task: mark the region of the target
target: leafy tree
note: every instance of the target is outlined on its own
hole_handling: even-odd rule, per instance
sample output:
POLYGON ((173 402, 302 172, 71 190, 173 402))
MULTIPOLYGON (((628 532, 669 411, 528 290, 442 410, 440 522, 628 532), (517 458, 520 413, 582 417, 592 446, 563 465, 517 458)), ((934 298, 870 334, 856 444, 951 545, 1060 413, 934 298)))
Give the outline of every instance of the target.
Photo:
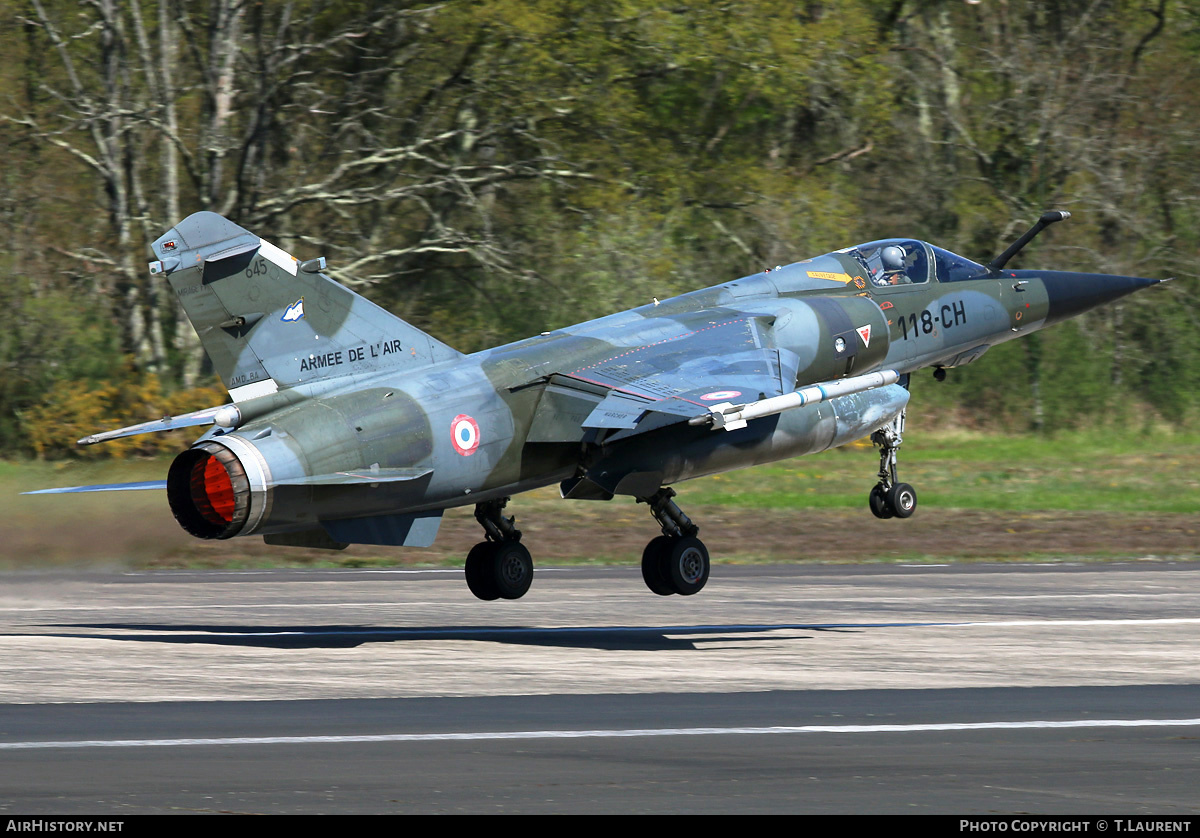
POLYGON ((947 0, 705 0, 666 6, 646 0, 447 0, 440 2, 246 0, 0 0, 0 136, 10 163, 0 175, 1 263, 15 278, 3 292, 0 446, 30 445, 21 421, 61 387, 146 386, 156 402, 206 381, 199 344, 164 285, 144 270, 145 247, 189 211, 213 209, 302 256, 326 255, 335 277, 462 349, 476 349, 862 241, 896 234, 926 238, 978 259, 988 260, 1048 206, 1069 208, 1076 216, 1017 257, 1025 264, 1179 278, 1172 286, 1088 315, 1075 325, 995 348, 932 393, 944 412, 974 423, 1055 430, 1130 401, 1179 422, 1195 415, 1200 397, 1200 332, 1197 328, 1200 166, 1193 116, 1200 107, 1200 16, 1191 2, 1071 0, 966 3, 947 0))

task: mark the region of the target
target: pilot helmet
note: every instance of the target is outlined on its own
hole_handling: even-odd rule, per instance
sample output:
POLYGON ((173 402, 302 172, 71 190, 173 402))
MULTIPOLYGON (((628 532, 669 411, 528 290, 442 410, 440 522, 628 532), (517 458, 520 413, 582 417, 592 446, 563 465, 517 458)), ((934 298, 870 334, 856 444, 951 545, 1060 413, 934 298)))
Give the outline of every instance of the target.
POLYGON ((883 266, 886 271, 903 271, 906 267, 906 255, 904 251, 900 246, 890 245, 883 248, 880 254, 880 258, 883 266))

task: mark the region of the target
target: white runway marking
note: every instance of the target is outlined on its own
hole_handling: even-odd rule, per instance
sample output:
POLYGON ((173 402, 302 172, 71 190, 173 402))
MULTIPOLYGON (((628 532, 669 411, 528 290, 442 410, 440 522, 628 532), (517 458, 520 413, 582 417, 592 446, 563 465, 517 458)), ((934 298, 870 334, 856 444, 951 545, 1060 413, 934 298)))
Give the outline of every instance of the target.
POLYGON ((1091 728, 1118 727, 1200 727, 1200 718, 1189 719, 1039 720, 1002 722, 874 725, 827 725, 601 730, 560 730, 410 734, 250 737, 113 740, 44 741, 0 743, 0 750, 24 750, 62 748, 120 748, 298 744, 327 744, 566 739, 739 735, 902 733, 995 730, 1091 728))
POLYGON ((1200 623, 1200 618, 1150 618, 1146 619, 1088 619, 1066 620, 1014 620, 983 622, 967 622, 942 625, 952 625, 966 627, 982 627, 1039 626, 1091 626, 1106 625, 1110 626, 1125 625, 1176 625, 1200 623))

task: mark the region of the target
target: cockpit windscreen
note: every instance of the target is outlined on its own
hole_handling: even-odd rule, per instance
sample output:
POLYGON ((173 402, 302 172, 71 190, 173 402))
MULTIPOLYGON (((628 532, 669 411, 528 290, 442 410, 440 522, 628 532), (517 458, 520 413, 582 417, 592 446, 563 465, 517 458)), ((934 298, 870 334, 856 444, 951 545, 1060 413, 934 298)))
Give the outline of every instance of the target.
POLYGON ((936 275, 940 282, 953 282, 985 277, 989 275, 988 268, 958 255, 935 246, 929 246, 934 255, 936 275))

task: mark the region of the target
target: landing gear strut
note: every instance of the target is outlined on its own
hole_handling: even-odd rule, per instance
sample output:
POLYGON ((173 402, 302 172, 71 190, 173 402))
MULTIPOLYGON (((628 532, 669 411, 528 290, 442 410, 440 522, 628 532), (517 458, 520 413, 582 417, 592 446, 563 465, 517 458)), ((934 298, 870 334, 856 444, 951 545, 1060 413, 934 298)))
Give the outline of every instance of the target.
POLYGON ((519 599, 529 590, 533 576, 533 565, 530 553, 520 542, 521 534, 514 526, 515 519, 502 517, 501 513, 509 498, 476 504, 475 517, 485 530, 486 540, 475 545, 467 555, 465 573, 468 587, 475 596, 482 600, 519 599))
POLYGON ((671 488, 660 488, 655 494, 637 500, 648 504, 663 533, 649 542, 644 550, 641 564, 643 578, 648 588, 654 593, 665 596, 673 594, 692 595, 700 591, 706 583, 710 572, 710 563, 707 548, 697 536, 698 528, 682 511, 672 499, 676 493, 671 488))
POLYGON ((897 452, 902 442, 905 420, 904 410, 892 422, 872 434, 871 441, 880 447, 880 462, 879 481, 869 494, 869 507, 877 518, 908 518, 914 513, 917 503, 917 495, 912 486, 897 480, 897 452))

